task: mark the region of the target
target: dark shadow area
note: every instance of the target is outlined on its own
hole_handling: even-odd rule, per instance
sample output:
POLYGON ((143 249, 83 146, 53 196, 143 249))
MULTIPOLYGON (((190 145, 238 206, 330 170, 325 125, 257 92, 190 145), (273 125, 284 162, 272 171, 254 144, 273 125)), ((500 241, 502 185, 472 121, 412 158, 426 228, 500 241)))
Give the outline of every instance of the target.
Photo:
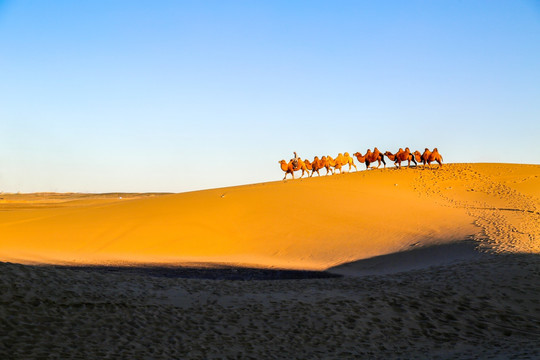
POLYGON ((310 279, 333 278, 343 276, 322 271, 313 271, 278 269, 269 269, 251 268, 222 266, 214 268, 204 267, 183 267, 161 266, 52 266, 53 268, 87 272, 97 272, 105 274, 115 274, 138 275, 155 277, 170 278, 204 279, 213 280, 235 280, 239 281, 260 280, 289 280, 310 279))
POLYGON ((487 257, 488 255, 477 250, 478 245, 475 241, 469 240, 465 240, 457 242, 416 248, 410 250, 373 257, 339 265, 328 269, 328 272, 335 274, 355 276, 378 275, 383 275, 403 272, 427 268, 433 266, 439 266, 450 265, 458 262, 465 261, 487 257))

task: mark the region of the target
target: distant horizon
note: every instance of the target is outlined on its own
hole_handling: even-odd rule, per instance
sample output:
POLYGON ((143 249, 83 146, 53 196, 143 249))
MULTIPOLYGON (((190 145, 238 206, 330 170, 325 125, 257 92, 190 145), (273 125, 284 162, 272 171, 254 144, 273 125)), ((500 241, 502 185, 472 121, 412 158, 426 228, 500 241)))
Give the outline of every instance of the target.
MULTIPOLYGON (((294 180, 290 176, 285 180, 281 177, 278 179, 271 179, 267 181, 248 183, 243 183, 217 187, 211 188, 205 188, 182 191, 149 191, 135 192, 117 191, 95 192, 67 191, 37 191, 25 192, 19 191, 13 192, 0 190, 0 194, 13 195, 48 194, 85 194, 92 195, 135 194, 148 194, 169 195, 203 191, 207 191, 231 188, 237 187, 257 185, 275 182, 294 181, 309 178, 309 174, 301 178, 300 179, 301 171, 296 171, 294 180)), ((510 163, 502 162, 453 162, 451 163, 444 163, 444 165, 461 164, 490 164, 513 165, 536 166, 540 166, 540 164, 510 163)), ((352 170, 351 173, 357 173, 355 172, 378 170, 376 169, 367 169, 358 167, 358 171, 352 170)), ((316 175, 311 176, 314 178, 323 177, 327 176, 326 174, 321 174, 320 176, 316 175)), ((390 167, 387 162, 387 168, 394 168, 393 161, 390 167)), ((438 165, 433 165, 433 171, 436 171, 438 165)), ((365 164, 361 164, 355 161, 356 166, 363 165, 365 164)), ((350 173, 346 169, 343 173, 344 174, 350 173)), ((336 173, 335 175, 338 176, 342 174, 336 173)), ((335 176, 333 175, 328 173, 328 176, 335 176)), ((381 165, 380 170, 384 169, 381 165)), ((411 169, 415 169, 413 165, 411 169)), ((280 174, 283 176, 284 172, 280 174)))
POLYGON ((540 65, 540 7, 536 1, 437 1, 330 2, 314 0, 309 2, 163 1, 156 3, 90 1, 33 3, 10 1, 0 2, 0 67, 2 71, 0 118, 0 191, 14 193, 54 192, 111 193, 186 192, 275 181, 284 177, 277 161, 292 159, 294 150, 303 158, 378 148, 395 152, 400 146, 420 150, 438 147, 446 162, 538 164, 540 157, 540 65))

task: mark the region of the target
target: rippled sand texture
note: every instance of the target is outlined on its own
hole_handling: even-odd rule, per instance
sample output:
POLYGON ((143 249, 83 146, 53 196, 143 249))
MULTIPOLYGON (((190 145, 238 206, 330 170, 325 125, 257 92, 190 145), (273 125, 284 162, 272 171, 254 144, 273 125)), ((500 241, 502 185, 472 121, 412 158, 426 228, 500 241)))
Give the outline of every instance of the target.
POLYGON ((46 358, 146 358, 159 359, 182 358, 328 358, 332 359, 371 358, 385 359, 410 358, 446 359, 451 358, 501 358, 538 359, 540 355, 540 303, 540 261, 537 255, 494 255, 477 261, 383 276, 351 277, 309 280, 241 281, 206 280, 154 277, 142 274, 101 273, 89 270, 66 270, 10 264, 0 264, 0 357, 13 359, 46 358))

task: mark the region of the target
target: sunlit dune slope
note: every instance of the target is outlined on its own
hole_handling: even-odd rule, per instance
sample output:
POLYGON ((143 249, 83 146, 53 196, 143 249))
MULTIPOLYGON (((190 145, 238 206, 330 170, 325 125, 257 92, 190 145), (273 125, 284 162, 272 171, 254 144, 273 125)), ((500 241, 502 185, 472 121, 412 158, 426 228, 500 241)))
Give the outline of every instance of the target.
POLYGON ((473 239, 484 248, 494 251, 514 251, 539 252, 540 166, 501 164, 450 164, 434 170, 413 169, 360 171, 348 174, 258 184, 178 194, 126 194, 91 195, 65 194, 0 195, 0 261, 51 263, 107 264, 112 263, 221 263, 268 267, 323 269, 343 263, 438 244, 473 239))

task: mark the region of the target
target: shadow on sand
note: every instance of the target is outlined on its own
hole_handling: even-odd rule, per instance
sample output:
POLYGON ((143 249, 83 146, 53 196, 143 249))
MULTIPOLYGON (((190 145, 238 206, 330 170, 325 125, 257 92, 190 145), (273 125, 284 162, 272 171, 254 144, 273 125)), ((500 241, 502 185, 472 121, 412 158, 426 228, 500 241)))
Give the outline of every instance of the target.
POLYGON ((168 266, 52 266, 56 269, 63 269, 88 272, 97 272, 105 274, 138 275, 155 277, 174 278, 200 279, 217 280, 238 280, 242 281, 257 280, 290 280, 309 279, 332 278, 343 276, 322 271, 313 271, 278 269, 267 269, 240 267, 221 266, 211 267, 190 267, 168 266))
POLYGON ((216 264, 209 266, 159 266, 155 265, 139 266, 44 266, 60 269, 88 272, 96 272, 104 274, 136 275, 156 277, 219 280, 238 280, 242 281, 257 280, 293 280, 331 278, 346 276, 357 276, 384 275, 428 268, 434 266, 445 266, 460 262, 484 258, 489 255, 478 251, 476 241, 463 241, 426 247, 421 247, 410 250, 374 257, 343 264, 330 268, 325 271, 292 270, 288 269, 267 269, 243 267, 236 267, 216 264))
POLYGON ((465 261, 474 260, 490 256, 477 250, 478 242, 467 240, 463 241, 417 248, 410 250, 369 258, 343 264, 327 269, 329 273, 342 275, 353 276, 383 275, 427 268, 434 266, 443 266, 465 261))

